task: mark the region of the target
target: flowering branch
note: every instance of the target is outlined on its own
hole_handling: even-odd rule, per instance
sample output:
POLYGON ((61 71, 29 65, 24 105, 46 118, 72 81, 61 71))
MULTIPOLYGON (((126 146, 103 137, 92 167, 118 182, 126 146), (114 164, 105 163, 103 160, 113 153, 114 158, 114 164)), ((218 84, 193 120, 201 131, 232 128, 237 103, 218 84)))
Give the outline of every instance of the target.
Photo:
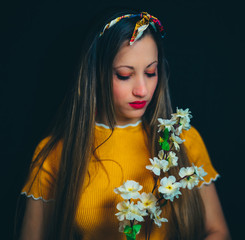
POLYGON ((185 110, 177 108, 177 112, 173 114, 171 119, 158 119, 159 125, 158 124, 159 142, 161 149, 158 153, 158 157, 149 158, 151 165, 146 165, 146 169, 153 171, 155 182, 153 189, 151 193, 139 193, 143 187, 138 183, 132 180, 125 181, 122 186, 114 189, 115 193, 120 194, 122 198, 129 201, 123 201, 117 204, 117 208, 119 212, 115 214, 120 222, 119 227, 119 231, 125 233, 127 240, 136 240, 136 235, 140 233, 141 225, 137 222, 143 222, 146 215, 150 218, 150 224, 148 229, 146 225, 146 232, 145 239, 150 240, 151 226, 153 222, 160 228, 163 222, 168 222, 167 218, 161 217, 162 209, 170 199, 173 203, 173 200, 181 195, 180 188, 187 188, 190 190, 197 185, 198 185, 199 181, 204 181, 203 177, 208 174, 201 167, 197 167, 193 164, 189 167, 182 167, 178 172, 179 177, 170 175, 167 177, 163 175, 168 172, 170 168, 178 166, 178 158, 175 152, 180 150, 180 145, 186 140, 179 138, 183 130, 189 130, 191 126, 190 123, 191 113, 188 108, 185 110), (158 198, 153 194, 157 188, 158 190, 158 198), (139 201, 135 202, 137 198, 139 201), (162 203, 160 202, 166 200, 162 203))

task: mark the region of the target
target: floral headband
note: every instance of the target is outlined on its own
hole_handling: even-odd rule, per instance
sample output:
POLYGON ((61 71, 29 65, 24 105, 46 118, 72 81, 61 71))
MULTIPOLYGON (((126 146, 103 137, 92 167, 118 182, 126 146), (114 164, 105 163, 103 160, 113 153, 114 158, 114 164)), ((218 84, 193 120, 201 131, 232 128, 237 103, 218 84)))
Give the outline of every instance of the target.
POLYGON ((101 36, 103 35, 105 31, 114 25, 122 19, 127 18, 138 17, 142 18, 136 23, 131 39, 130 40, 130 45, 132 45, 135 41, 141 37, 144 31, 148 28, 149 24, 151 24, 151 25, 154 29, 156 32, 158 30, 161 34, 162 37, 164 37, 163 31, 164 31, 163 27, 160 21, 155 17, 151 15, 146 12, 142 12, 139 14, 129 14, 121 16, 113 20, 107 24, 106 25, 100 35, 101 36))

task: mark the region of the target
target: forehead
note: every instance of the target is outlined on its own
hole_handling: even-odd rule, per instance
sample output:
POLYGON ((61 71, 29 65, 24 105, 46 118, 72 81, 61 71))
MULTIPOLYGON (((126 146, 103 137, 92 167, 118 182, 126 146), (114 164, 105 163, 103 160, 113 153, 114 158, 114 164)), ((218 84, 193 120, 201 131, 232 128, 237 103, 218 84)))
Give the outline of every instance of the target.
POLYGON ((157 46, 154 40, 151 35, 147 35, 142 38, 134 43, 133 45, 129 45, 129 41, 127 41, 122 45, 117 54, 115 58, 113 64, 115 68, 119 65, 130 65, 128 66, 148 65, 152 62, 158 60, 158 51, 157 46))

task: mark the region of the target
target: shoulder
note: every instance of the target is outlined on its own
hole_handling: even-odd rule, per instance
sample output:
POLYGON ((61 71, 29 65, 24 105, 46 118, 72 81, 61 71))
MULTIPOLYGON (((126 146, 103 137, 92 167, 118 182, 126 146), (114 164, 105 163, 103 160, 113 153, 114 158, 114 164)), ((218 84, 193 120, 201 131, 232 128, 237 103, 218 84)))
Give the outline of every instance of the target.
POLYGON ((196 128, 192 127, 189 130, 185 131, 181 134, 181 138, 184 139, 185 139, 184 146, 188 157, 190 162, 199 165, 197 166, 202 165, 205 163, 209 163, 211 162, 208 151, 204 142, 200 134, 196 128))
POLYGON ((181 138, 185 140, 184 145, 189 161, 198 167, 203 166, 204 171, 208 173, 207 174, 204 178, 204 182, 200 182, 199 187, 200 187, 204 184, 210 184, 211 182, 216 180, 219 175, 212 163, 207 149, 203 140, 200 134, 196 128, 192 127, 187 131, 185 131, 181 134, 181 138))
POLYGON ((202 140, 203 141, 201 136, 198 130, 193 126, 190 126, 192 127, 188 130, 184 130, 181 135, 182 138, 186 139, 186 142, 190 141, 194 141, 198 140, 198 141, 202 140))
POLYGON ((54 198, 54 191, 60 164, 61 157, 63 144, 61 140, 52 145, 51 137, 46 137, 38 143, 33 155, 32 162, 30 169, 29 175, 25 184, 22 189, 21 193, 36 200, 41 199, 44 201, 48 201, 54 198))
POLYGON ((32 160, 32 167, 43 165, 41 167, 47 171, 56 172, 58 168, 60 161, 62 152, 63 144, 63 140, 60 140, 54 143, 52 143, 51 135, 41 140, 37 145, 34 152, 32 160))
POLYGON ((38 143, 36 147, 33 155, 33 159, 42 151, 47 149, 49 154, 48 153, 48 157, 52 157, 50 156, 57 154, 61 154, 61 153, 63 146, 63 140, 58 140, 57 142, 53 143, 51 141, 52 136, 47 136, 38 143))
POLYGON ((184 139, 185 139, 184 145, 189 156, 200 155, 205 155, 205 157, 209 157, 208 154, 208 152, 202 137, 201 135, 196 128, 192 126, 188 131, 183 131, 182 135, 181 133, 181 138, 184 139))

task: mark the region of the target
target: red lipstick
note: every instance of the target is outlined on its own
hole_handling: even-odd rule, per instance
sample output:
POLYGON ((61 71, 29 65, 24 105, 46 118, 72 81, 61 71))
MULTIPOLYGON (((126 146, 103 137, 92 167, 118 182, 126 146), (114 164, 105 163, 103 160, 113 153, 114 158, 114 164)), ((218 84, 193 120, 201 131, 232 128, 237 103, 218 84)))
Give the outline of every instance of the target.
POLYGON ((144 108, 145 104, 146 106, 146 101, 135 101, 128 104, 130 105, 130 106, 136 109, 139 109, 144 108))

